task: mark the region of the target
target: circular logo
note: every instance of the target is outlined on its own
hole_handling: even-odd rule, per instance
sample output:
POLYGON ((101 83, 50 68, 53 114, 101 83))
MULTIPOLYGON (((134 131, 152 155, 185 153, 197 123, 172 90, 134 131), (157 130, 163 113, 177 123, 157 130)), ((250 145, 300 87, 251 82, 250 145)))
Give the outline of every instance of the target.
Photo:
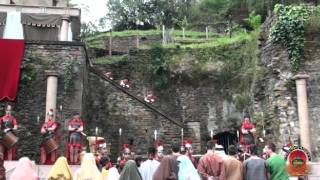
POLYGON ((308 164, 309 161, 311 161, 311 157, 309 151, 301 146, 295 146, 295 145, 290 147, 289 152, 286 158, 288 163, 288 173, 292 176, 302 176, 307 175, 310 170, 310 168, 308 164))

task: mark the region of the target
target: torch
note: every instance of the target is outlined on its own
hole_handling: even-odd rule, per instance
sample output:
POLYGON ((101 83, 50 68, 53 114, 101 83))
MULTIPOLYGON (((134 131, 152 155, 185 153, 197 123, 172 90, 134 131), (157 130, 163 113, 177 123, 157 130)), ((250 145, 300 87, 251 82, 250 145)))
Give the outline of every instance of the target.
POLYGON ((181 129, 181 142, 183 145, 184 135, 184 131, 182 127, 181 129))

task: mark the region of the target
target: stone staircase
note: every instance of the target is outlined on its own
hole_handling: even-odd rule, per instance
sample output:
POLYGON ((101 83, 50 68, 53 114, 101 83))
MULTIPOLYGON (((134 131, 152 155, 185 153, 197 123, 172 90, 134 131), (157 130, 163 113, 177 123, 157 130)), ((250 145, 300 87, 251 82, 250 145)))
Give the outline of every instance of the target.
POLYGON ((157 114, 170 121, 182 128, 184 127, 184 124, 181 122, 176 120, 171 117, 154 106, 150 103, 145 102, 142 98, 137 96, 125 88, 121 87, 116 81, 108 79, 104 74, 102 74, 104 73, 93 67, 90 67, 89 70, 91 72, 95 74, 95 75, 111 84, 111 85, 120 91, 121 91, 129 96, 133 99, 139 102, 144 106, 148 108, 157 114))

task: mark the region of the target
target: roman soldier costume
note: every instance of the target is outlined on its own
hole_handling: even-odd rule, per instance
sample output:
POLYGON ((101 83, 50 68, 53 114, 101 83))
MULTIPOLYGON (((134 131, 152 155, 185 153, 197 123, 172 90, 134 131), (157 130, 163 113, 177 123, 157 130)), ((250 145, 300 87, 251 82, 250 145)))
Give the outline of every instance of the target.
POLYGON ((250 120, 250 116, 247 114, 246 114, 242 123, 240 133, 240 145, 244 147, 246 150, 247 151, 249 147, 255 144, 254 136, 253 134, 256 130, 256 125, 251 122, 250 120))
POLYGON ((12 111, 12 106, 8 105, 6 110, 6 114, 2 117, 0 119, 0 123, 1 129, 3 133, 2 142, 0 146, 1 151, 4 155, 4 160, 12 160, 16 159, 16 143, 18 139, 14 134, 13 130, 17 130, 18 126, 16 119, 11 113, 12 111))
POLYGON ((82 143, 83 121, 80 118, 79 114, 74 114, 74 116, 69 120, 68 125, 68 131, 69 131, 66 155, 67 159, 70 164, 80 164, 80 155, 82 148, 83 144, 82 143))
POLYGON ((163 142, 159 140, 156 142, 156 147, 157 153, 155 159, 160 162, 161 162, 161 161, 164 157, 164 155, 163 150, 164 152, 163 142))
POLYGON ((47 121, 43 123, 42 128, 41 126, 42 141, 40 149, 40 163, 43 164, 51 165, 55 162, 58 157, 58 151, 57 153, 58 147, 59 138, 58 135, 58 131, 59 123, 57 123, 54 119, 53 109, 49 109, 51 110, 46 114, 48 115, 48 119, 47 121))
POLYGON ((123 148, 123 153, 122 158, 119 163, 120 170, 122 170, 127 161, 129 160, 131 155, 131 151, 129 147, 129 144, 124 144, 123 146, 124 150, 123 148))

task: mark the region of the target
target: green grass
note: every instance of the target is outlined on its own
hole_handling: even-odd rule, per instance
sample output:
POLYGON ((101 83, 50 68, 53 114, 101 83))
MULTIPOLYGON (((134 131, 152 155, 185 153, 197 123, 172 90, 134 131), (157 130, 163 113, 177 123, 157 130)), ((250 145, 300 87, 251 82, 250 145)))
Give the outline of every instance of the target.
MULTIPOLYGON (((174 32, 174 36, 177 41, 188 41, 188 44, 190 41, 194 41, 197 43, 202 43, 208 41, 204 38, 206 38, 206 34, 205 32, 193 31, 185 31, 185 39, 182 38, 183 34, 182 30, 175 30, 174 32)), ((112 37, 116 38, 119 37, 124 37, 135 36, 139 34, 139 36, 161 35, 161 30, 125 30, 127 31, 112 32, 112 37)), ((86 42, 89 47, 98 48, 105 48, 104 43, 110 35, 110 32, 101 32, 93 36, 85 38, 84 41, 86 42)), ((208 33, 209 39, 219 37, 219 34, 211 32, 208 33)))
MULTIPOLYGON (((258 31, 250 32, 252 33, 240 32, 236 33, 231 37, 211 32, 209 32, 209 39, 206 39, 205 32, 189 31, 185 31, 186 38, 184 40, 182 37, 182 30, 174 30, 174 34, 176 42, 164 45, 162 46, 165 48, 203 48, 235 43, 240 41, 253 39, 253 35, 255 38, 259 32, 258 31)), ((105 49, 104 44, 106 40, 110 35, 109 31, 108 32, 100 33, 96 35, 85 39, 85 41, 89 47, 96 48, 100 48, 105 49)), ((148 30, 144 31, 130 30, 125 31, 117 32, 112 32, 112 37, 125 37, 137 35, 138 32, 140 36, 156 35, 160 35, 162 31, 158 30, 148 30)), ((149 49, 152 47, 149 45, 141 45, 139 49, 149 49)), ((157 42, 160 43, 162 42, 157 42)))
MULTIPOLYGON (((242 32, 235 34, 230 38, 229 36, 222 36, 204 43, 200 43, 188 44, 186 45, 174 43, 163 45, 164 48, 178 48, 176 47, 183 48, 189 48, 193 49, 198 48, 206 48, 211 47, 224 45, 228 44, 232 44, 238 42, 246 40, 252 40, 256 39, 256 38, 259 33, 258 31, 253 31, 255 32, 248 33, 242 32)), ((149 47, 143 47, 147 49, 149 47)))

